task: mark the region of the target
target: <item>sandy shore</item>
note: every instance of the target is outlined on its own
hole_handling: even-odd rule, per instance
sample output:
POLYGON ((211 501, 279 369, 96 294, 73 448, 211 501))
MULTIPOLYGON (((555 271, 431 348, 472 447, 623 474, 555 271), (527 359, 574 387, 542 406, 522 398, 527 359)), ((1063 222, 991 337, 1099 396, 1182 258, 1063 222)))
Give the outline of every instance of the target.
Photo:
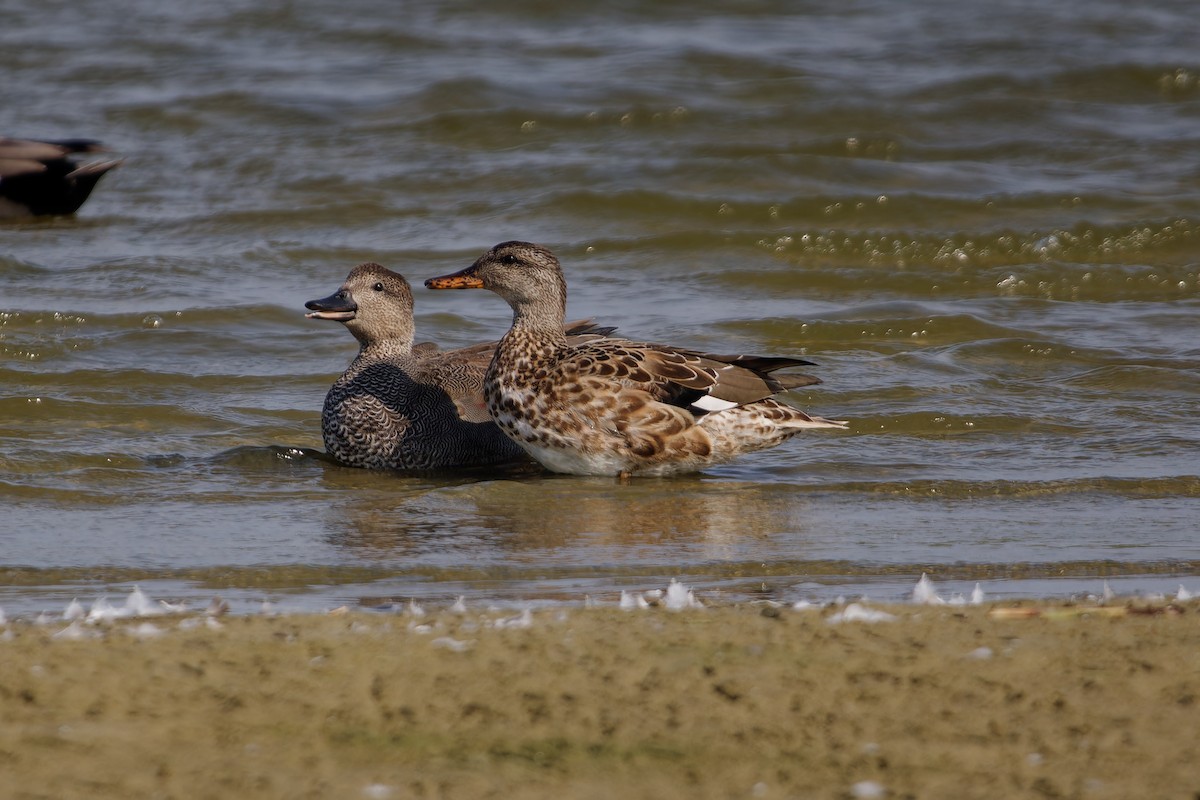
POLYGON ((418 616, 357 611, 314 616, 160 617, 98 625, 13 623, 0 629, 0 796, 17 798, 618 798, 855 798, 1193 798, 1200 794, 1200 604, 1164 602, 1147 606, 871 606, 894 617, 879 621, 835 621, 844 608, 801 610, 761 605, 670 611, 663 608, 543 610, 529 614, 443 609, 418 616))

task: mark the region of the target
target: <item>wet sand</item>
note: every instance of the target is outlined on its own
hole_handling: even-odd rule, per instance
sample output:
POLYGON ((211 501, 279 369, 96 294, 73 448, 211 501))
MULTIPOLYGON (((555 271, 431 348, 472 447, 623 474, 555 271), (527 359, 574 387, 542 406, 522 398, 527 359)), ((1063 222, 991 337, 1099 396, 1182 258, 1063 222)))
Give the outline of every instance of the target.
POLYGON ((1080 605, 870 606, 895 617, 885 621, 834 621, 844 607, 805 610, 757 604, 687 610, 591 608, 531 612, 440 609, 420 616, 357 611, 312 616, 166 616, 101 624, 11 622, 0 630, 0 795, 16 798, 599 798, 630 797, 1195 798, 1200 792, 1197 735, 1200 712, 1200 604, 1161 602, 1154 604, 1080 605))

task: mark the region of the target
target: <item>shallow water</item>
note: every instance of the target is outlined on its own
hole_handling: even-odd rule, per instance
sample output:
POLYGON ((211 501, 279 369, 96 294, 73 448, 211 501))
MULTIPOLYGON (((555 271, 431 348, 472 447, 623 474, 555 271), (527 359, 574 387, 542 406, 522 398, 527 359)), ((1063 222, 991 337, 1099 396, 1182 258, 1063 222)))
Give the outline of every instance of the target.
MULTIPOLYGON (((19 615, 139 584, 157 598, 223 597, 312 609, 348 602, 605 600, 677 578, 713 597, 791 600, 863 593, 902 599, 923 571, 956 592, 980 582, 990 596, 1123 592, 1200 591, 1200 72, 1191 4, 926 2, 682 4, 292 2, 287 4, 121 1, 57 8, 19 0, 0 28, 1 133, 40 138, 97 137, 126 157, 76 217, 0 224, 0 608, 19 615), (825 383, 793 393, 800 406, 852 422, 848 433, 818 433, 697 476, 632 483, 523 473, 403 476, 343 469, 320 458, 319 408, 327 386, 353 355, 355 341, 338 326, 304 319, 303 301, 330 293, 357 261, 377 260, 417 281, 463 267, 490 245, 511 237, 546 242, 562 256, 571 288, 570 316, 595 318, 639 339, 812 358, 825 383)), ((508 312, 495 296, 417 290, 419 335, 452 346, 499 336, 508 312)))

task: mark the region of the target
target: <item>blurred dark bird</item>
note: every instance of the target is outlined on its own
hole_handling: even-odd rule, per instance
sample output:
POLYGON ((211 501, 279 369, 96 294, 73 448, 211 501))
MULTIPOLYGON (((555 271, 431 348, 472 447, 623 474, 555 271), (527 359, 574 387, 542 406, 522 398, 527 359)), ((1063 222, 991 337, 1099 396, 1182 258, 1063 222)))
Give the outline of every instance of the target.
POLYGON ((108 152, 98 141, 84 139, 73 139, 54 141, 24 140, 0 137, 0 219, 47 215, 72 215, 86 201, 96 184, 107 172, 120 164, 121 160, 82 162, 68 158, 74 154, 87 154, 108 152))

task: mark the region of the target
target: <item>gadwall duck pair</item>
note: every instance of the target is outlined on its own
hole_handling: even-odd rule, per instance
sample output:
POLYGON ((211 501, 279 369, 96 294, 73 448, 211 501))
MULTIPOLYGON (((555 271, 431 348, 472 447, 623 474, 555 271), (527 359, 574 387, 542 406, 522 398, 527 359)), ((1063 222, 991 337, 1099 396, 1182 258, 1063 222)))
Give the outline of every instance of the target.
MULTIPOLYGON (((413 295, 408 281, 401 275, 373 262, 355 266, 336 294, 306 303, 309 318, 339 321, 356 337, 361 347, 356 357, 327 393, 322 412, 322 431, 326 450, 333 459, 346 466, 398 470, 433 470, 530 461, 521 448, 501 432, 488 415, 482 393, 484 376, 497 345, 495 341, 447 351, 430 342, 414 344, 413 295)), ((579 343, 606 335, 613 330, 581 321, 568 327, 569 340, 579 343)))
POLYGON ((813 363, 799 359, 717 354, 608 337, 612 329, 565 327, 566 284, 557 258, 546 248, 526 242, 506 242, 494 247, 464 271, 425 282, 432 289, 487 288, 508 301, 514 312, 513 328, 498 342, 444 352, 429 344, 413 346, 412 296, 407 280, 375 263, 356 267, 336 295, 308 303, 311 317, 343 321, 360 342, 360 354, 328 392, 321 422, 327 448, 336 461, 355 466, 394 468, 469 466, 510 461, 527 454, 551 471, 585 475, 666 475, 699 470, 756 450, 772 447, 803 431, 816 428, 844 428, 846 423, 812 416, 773 398, 782 391, 821 382, 814 376, 776 372, 813 363))
POLYGON ((120 164, 120 160, 96 161, 83 164, 68 157, 75 154, 92 154, 106 152, 106 148, 95 140, 77 139, 54 141, 25 140, 0 137, 0 219, 47 215, 66 215, 75 213, 86 200, 97 183, 106 173, 120 164))

